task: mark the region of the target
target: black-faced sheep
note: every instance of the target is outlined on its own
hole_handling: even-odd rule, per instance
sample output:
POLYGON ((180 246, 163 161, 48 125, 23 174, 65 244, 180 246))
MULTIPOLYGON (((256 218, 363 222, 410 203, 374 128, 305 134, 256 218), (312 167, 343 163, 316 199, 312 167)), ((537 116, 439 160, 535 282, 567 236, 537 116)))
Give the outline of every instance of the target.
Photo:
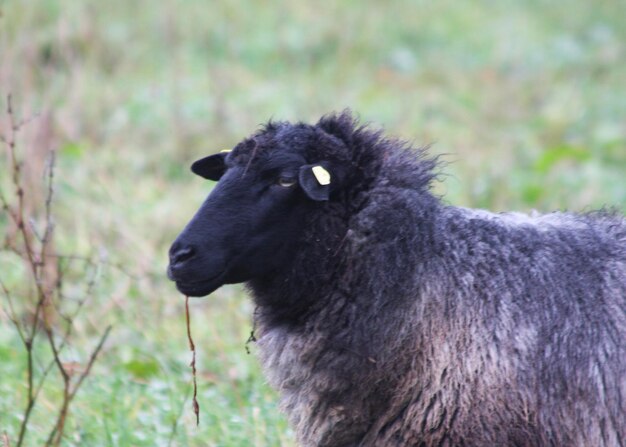
POLYGON ((616 213, 600 212, 584 214, 556 213, 544 215, 500 214, 448 206, 428 191, 437 164, 422 152, 356 123, 349 113, 324 117, 316 125, 271 123, 231 150, 196 161, 191 168, 196 174, 219 182, 171 248, 168 274, 183 294, 203 297, 224 284, 246 282, 257 306, 255 319, 260 359, 302 446, 626 446, 626 220, 616 213))

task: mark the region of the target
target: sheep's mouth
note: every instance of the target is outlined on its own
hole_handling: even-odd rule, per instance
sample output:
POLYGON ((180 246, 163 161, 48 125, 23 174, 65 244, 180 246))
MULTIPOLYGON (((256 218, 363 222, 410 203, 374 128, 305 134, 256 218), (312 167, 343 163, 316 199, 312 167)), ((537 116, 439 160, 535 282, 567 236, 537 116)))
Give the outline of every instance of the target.
POLYGON ((224 272, 221 272, 217 275, 207 280, 188 282, 176 281, 176 287, 183 295, 194 297, 203 297, 208 295, 223 285, 222 278, 224 272))

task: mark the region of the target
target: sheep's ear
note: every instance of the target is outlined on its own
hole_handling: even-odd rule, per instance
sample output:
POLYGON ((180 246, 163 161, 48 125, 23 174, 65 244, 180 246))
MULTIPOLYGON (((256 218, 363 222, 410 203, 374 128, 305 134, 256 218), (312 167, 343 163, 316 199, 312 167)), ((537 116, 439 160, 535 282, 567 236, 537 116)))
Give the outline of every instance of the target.
POLYGON ((203 158, 194 162, 191 166, 191 170, 193 173, 209 180, 218 181, 222 176, 226 170, 225 158, 229 150, 224 150, 219 153, 203 158))
POLYGON ((333 183, 333 178, 329 169, 320 163, 301 166, 299 173, 299 181, 300 185, 308 197, 316 201, 327 201, 329 198, 331 187, 333 183))

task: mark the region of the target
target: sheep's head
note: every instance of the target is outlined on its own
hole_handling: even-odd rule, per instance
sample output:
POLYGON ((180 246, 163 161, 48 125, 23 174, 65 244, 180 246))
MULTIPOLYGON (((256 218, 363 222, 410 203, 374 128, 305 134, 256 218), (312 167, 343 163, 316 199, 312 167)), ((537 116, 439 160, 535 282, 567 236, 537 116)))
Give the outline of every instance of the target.
POLYGON ((224 284, 239 283, 274 274, 287 267, 311 211, 336 197, 345 179, 348 153, 345 141, 332 133, 332 127, 329 120, 313 126, 301 124, 270 123, 261 131, 240 143, 231 151, 224 151, 196 161, 191 168, 195 174, 218 183, 192 219, 170 248, 168 274, 182 293, 192 296, 205 296, 224 284))

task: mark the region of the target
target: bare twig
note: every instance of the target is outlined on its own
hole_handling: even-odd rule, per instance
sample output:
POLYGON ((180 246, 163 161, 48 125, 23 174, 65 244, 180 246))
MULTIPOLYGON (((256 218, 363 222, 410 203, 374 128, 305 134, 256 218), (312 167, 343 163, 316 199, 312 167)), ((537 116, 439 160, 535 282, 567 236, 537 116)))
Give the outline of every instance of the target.
MULTIPOLYGON (((67 324, 65 332, 57 349, 60 354, 67 345, 72 334, 74 326, 74 320, 80 312, 83 306, 91 295, 93 287, 95 286, 95 273, 94 276, 89 280, 86 292, 82 300, 79 300, 74 312, 70 315, 63 315, 59 309, 57 310, 67 324)), ((53 366, 57 363, 54 357, 42 371, 39 382, 35 388, 34 397, 36 399, 44 384, 47 376, 53 366)), ((61 282, 59 282, 59 293, 61 286, 61 282)))
POLYGON ((15 121, 14 116, 15 116, 12 104, 12 95, 8 93, 7 98, 7 107, 6 112, 10 119, 10 126, 14 134, 18 132, 20 129, 39 117, 39 113, 35 113, 27 117, 23 118, 18 121, 15 121))
POLYGON ((190 323, 189 302, 189 298, 187 295, 185 299, 186 323, 188 340, 190 349, 192 352, 192 360, 190 364, 192 369, 193 383, 193 394, 192 398, 193 410, 196 416, 196 422, 199 426, 199 414, 200 410, 199 405, 197 399, 197 389, 196 366, 196 352, 194 343, 191 334, 190 323))
POLYGON ((12 297, 9 291, 1 279, 0 280, 0 286, 6 298, 9 305, 10 313, 6 312, 10 320, 15 326, 19 336, 23 343, 26 343, 26 339, 24 333, 20 324, 17 318, 13 303, 12 297))
MULTIPOLYGON (((96 347, 92 352, 89 360, 85 369, 80 375, 73 387, 71 386, 69 374, 66 380, 64 375, 64 379, 65 386, 64 391, 64 399, 57 421, 46 442, 45 446, 53 445, 57 446, 60 445, 67 416, 69 409, 71 403, 86 377, 90 374, 91 369, 107 339, 112 328, 113 327, 109 325, 101 337, 96 347)), ((59 367, 65 371, 64 367, 62 365, 59 367)))
MULTIPOLYGON (((35 297, 30 303, 33 307, 27 310, 34 317, 20 323, 11 290, 0 280, 0 289, 8 302, 8 311, 4 309, 15 326, 26 353, 26 403, 21 420, 16 446, 20 447, 24 444, 31 413, 50 373, 56 368, 61 377, 63 385, 62 399, 56 420, 45 446, 60 445, 72 401, 91 370, 111 330, 111 326, 107 327, 90 355, 86 368, 79 375, 63 362, 61 356, 64 349, 69 343, 75 326, 74 321, 93 292, 98 268, 102 263, 77 256, 65 256, 54 253, 52 246, 54 231, 53 213, 55 153, 53 149, 49 150, 46 168, 45 199, 41 206, 43 217, 43 231, 38 231, 36 222, 29 214, 33 212, 32 199, 25 190, 22 172, 22 164, 17 155, 16 136, 20 129, 34 119, 36 115, 23 119, 16 119, 10 94, 7 98, 8 133, 0 135, 0 142, 5 144, 13 193, 9 198, 0 190, 0 205, 16 228, 14 238, 8 237, 0 250, 9 250, 24 259, 35 287, 35 297), (71 313, 63 312, 60 301, 63 297, 62 280, 63 272, 58 265, 61 259, 81 259, 94 268, 94 273, 87 282, 85 293, 71 313), (35 344, 42 325, 53 359, 44 367, 35 356, 35 344), (50 316, 52 310, 62 317, 65 326, 58 336, 50 316), (35 375, 35 362, 38 367, 37 381, 35 375)), ((8 446, 8 438, 5 432, 4 443, 8 446)), ((28 305, 30 300, 22 300, 28 305)))
POLYGON ((54 177, 54 169, 56 157, 55 149, 50 149, 47 170, 47 189, 44 209, 45 207, 45 227, 44 234, 41 241, 41 248, 39 257, 43 263, 46 256, 46 251, 49 245, 48 242, 52 234, 54 228, 54 224, 52 218, 52 202, 54 190, 53 191, 54 177))
MULTIPOLYGON (((45 253, 44 258, 49 258, 57 260, 80 261, 92 267, 106 266, 116 270, 130 279, 135 280, 139 280, 140 276, 134 273, 127 271, 124 265, 117 263, 99 259, 95 261, 92 257, 69 254, 49 253, 45 253)), ((12 252, 19 256, 23 257, 27 256, 25 252, 17 247, 5 244, 3 247, 0 247, 0 251, 4 250, 12 252)), ((2 197, 0 193, 0 205, 2 202, 2 197)))
MULTIPOLYGON (((11 133, 8 137, 3 135, 2 141, 8 149, 9 163, 9 168, 12 173, 11 177, 17 200, 16 207, 11 207, 6 198, 2 195, 2 205, 14 222, 19 232, 22 236, 22 241, 26 258, 32 274, 33 279, 37 289, 37 298, 35 306, 34 319, 29 331, 18 331, 26 350, 27 358, 27 402, 21 424, 17 443, 18 447, 22 445, 31 413, 35 403, 34 390, 33 347, 37 331, 39 317, 47 297, 43 289, 39 268, 40 263, 36 256, 29 237, 28 231, 25 225, 25 214, 24 191, 21 179, 21 164, 18 160, 16 153, 16 133, 32 119, 16 120, 14 115, 11 95, 7 99, 7 112, 11 133)), ((10 307, 13 303, 9 298, 10 307)), ((8 292, 4 295, 10 296, 8 292)))

